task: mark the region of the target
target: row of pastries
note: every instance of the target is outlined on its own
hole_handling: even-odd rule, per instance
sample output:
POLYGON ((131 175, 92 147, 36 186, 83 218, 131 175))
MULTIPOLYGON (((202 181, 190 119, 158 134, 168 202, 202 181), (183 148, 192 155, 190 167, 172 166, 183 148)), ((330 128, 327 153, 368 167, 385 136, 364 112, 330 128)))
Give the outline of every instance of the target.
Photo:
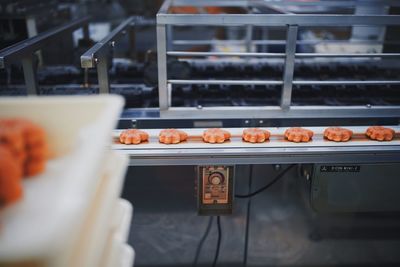
MULTIPOLYGON (((128 145, 133 144, 139 144, 148 141, 149 135, 145 131, 136 129, 128 129, 121 132, 119 138, 120 143, 128 145)), ((159 136, 159 142, 165 144, 176 144, 187 140, 188 134, 182 130, 176 129, 165 129, 160 131, 159 136)), ((286 130, 284 134, 286 140, 297 143, 302 142, 310 142, 314 134, 311 130, 299 127, 293 127, 286 130)), ((371 126, 366 130, 365 135, 372 140, 383 141, 391 141, 395 135, 395 131, 390 128, 379 126, 371 126)), ((256 143, 262 143, 270 139, 271 133, 267 130, 259 128, 250 128, 243 130, 242 138, 245 142, 256 143)), ((324 130, 324 138, 331 141, 340 142, 347 142, 352 138, 353 132, 348 129, 340 127, 330 127, 324 130)), ((212 128, 204 131, 202 135, 203 141, 207 143, 223 143, 231 138, 231 134, 226 130, 218 128, 212 128)))

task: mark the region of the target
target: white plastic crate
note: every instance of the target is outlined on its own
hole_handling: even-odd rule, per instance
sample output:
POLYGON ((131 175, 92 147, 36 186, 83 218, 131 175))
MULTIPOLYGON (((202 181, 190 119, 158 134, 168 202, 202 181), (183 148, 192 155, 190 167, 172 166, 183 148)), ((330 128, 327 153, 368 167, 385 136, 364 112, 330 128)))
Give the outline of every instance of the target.
MULTIPOLYGON (((79 233, 79 238, 73 246, 72 254, 66 256, 68 257, 65 266, 100 266, 105 253, 107 253, 106 248, 109 235, 115 231, 113 224, 116 207, 119 208, 120 200, 118 200, 121 192, 128 162, 128 157, 111 152, 109 156, 104 163, 105 167, 105 171, 102 179, 85 217, 85 222, 79 233)), ((121 217, 127 217, 124 213, 121 217)))
POLYGON ((103 258, 101 262, 101 267, 106 267, 121 266, 124 261, 126 263, 122 266, 127 266, 126 264, 130 262, 131 267, 134 261, 129 259, 134 257, 134 253, 127 252, 123 252, 123 250, 130 250, 125 248, 128 245, 124 243, 126 243, 128 238, 132 219, 133 208, 130 202, 124 199, 120 199, 117 204, 114 215, 113 226, 110 231, 106 247, 103 258))
POLYGON ((101 167, 111 143, 111 133, 116 124, 123 107, 123 99, 118 96, 105 96, 51 97, 5 98, 0 99, 0 118, 19 117, 29 119, 43 127, 48 135, 51 157, 46 172, 23 182, 24 196, 21 201, 1 211, 0 248, 0 263, 8 266, 20 262, 40 263, 44 267, 47 260, 75 242, 78 238, 77 231, 84 223, 85 213, 94 197, 100 181, 101 167))

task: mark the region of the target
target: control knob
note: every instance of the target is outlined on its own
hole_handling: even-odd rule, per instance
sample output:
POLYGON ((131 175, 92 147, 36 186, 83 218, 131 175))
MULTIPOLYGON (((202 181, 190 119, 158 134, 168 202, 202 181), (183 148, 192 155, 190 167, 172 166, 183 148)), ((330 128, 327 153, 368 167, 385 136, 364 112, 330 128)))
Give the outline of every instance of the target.
POLYGON ((219 172, 214 172, 210 174, 208 178, 210 184, 215 185, 219 185, 224 183, 225 178, 223 174, 219 172))

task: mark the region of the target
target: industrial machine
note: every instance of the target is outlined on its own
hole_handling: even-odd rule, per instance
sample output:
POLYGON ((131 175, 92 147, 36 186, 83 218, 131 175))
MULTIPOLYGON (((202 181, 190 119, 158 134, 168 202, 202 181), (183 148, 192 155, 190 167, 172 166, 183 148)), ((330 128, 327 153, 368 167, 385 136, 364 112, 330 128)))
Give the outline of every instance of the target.
POLYGON ((303 1, 241 0, 215 1, 165 0, 154 19, 133 15, 126 18, 99 41, 91 41, 88 16, 52 29, 0 51, 0 68, 4 68, 1 94, 78 94, 117 93, 126 96, 126 108, 115 132, 113 149, 130 157, 130 167, 125 192, 139 209, 143 206, 143 220, 132 228, 147 257, 140 259, 140 244, 137 259, 139 265, 187 265, 191 258, 183 253, 194 241, 187 236, 199 236, 199 249, 194 252, 196 265, 202 248, 209 262, 241 266, 320 266, 361 265, 373 262, 383 266, 399 263, 400 201, 398 172, 400 168, 400 56, 398 35, 400 18, 398 1, 303 1), (60 36, 80 28, 85 28, 81 43, 87 46, 79 57, 81 65, 59 68, 37 68, 34 53, 60 36), (149 142, 138 145, 124 145, 117 142, 120 131, 126 128, 139 128, 150 134, 149 142), (286 128, 294 126, 306 127, 315 133, 310 143, 290 143, 282 136, 286 128), (180 144, 166 145, 158 142, 159 129, 180 128, 192 138, 180 144), (395 130, 395 138, 389 142, 372 141, 365 137, 365 130, 371 125, 384 125, 395 130), (324 139, 323 132, 327 126, 343 126, 355 132, 350 142, 331 142, 324 139), (250 127, 262 127, 272 132, 269 142, 255 144, 242 142, 242 131, 250 127), (224 128, 232 134, 230 141, 222 144, 201 143, 201 133, 208 128, 224 128), (156 36, 155 46, 140 57, 135 49, 142 40, 140 28, 152 27, 156 36), (217 216, 217 232, 209 237, 217 242, 217 253, 203 245, 210 232, 213 216, 217 216), (204 236, 200 238, 204 222, 210 218, 204 236), (166 235, 171 230, 184 236, 166 235), (22 61, 22 69, 13 65, 22 61), (23 71, 25 86, 20 82, 23 71), (60 85, 61 76, 66 84, 60 85))

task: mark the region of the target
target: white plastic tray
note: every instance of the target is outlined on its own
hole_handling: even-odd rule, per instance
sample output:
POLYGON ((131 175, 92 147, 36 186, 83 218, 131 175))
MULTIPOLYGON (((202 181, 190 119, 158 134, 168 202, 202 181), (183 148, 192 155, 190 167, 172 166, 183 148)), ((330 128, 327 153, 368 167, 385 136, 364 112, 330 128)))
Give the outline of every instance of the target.
POLYGON ((132 213, 133 209, 131 203, 123 199, 120 199, 116 208, 115 211, 113 226, 109 234, 107 244, 102 261, 101 262, 101 267, 108 267, 121 266, 121 262, 127 260, 123 260, 121 254, 124 246, 127 241, 131 223, 132 213))
MULTIPOLYGON (((134 266, 135 256, 135 252, 133 248, 126 244, 122 246, 121 253, 119 260, 119 265, 121 267, 132 267, 134 266)), ((118 266, 118 265, 112 265, 114 266, 118 266)))
POLYGON ((40 259, 52 255, 74 241, 74 233, 83 223, 84 213, 93 197, 100 178, 99 174, 106 151, 110 144, 110 136, 123 107, 123 99, 118 96, 57 97, 1 98, 0 103, 0 118, 15 117, 27 118, 41 125, 48 134, 52 158, 48 163, 46 172, 23 182, 25 195, 21 201, 1 212, 0 247, 0 262, 11 262, 40 259))
POLYGON ((133 208, 132 204, 128 201, 124 199, 119 199, 115 212, 114 219, 115 217, 114 224, 114 237, 122 242, 127 242, 129 235, 130 228, 133 214, 133 208))
MULTIPOLYGON (((120 196, 127 167, 128 162, 128 158, 117 154, 113 152, 104 163, 106 167, 98 189, 86 215, 84 226, 79 230, 79 238, 73 246, 73 252, 69 262, 62 266, 100 266, 102 261, 103 255, 107 253, 106 248, 107 241, 110 234, 113 230, 113 221, 116 208, 120 206, 121 202, 118 198, 120 196)), ((122 218, 131 215, 122 213, 122 218)), ((51 266, 57 265, 58 260, 56 256, 55 263, 51 266)))
POLYGON ((134 263, 135 255, 134 249, 127 244, 122 243, 120 240, 113 238, 107 247, 109 249, 109 253, 102 262, 102 263, 101 267, 132 267, 134 263))

